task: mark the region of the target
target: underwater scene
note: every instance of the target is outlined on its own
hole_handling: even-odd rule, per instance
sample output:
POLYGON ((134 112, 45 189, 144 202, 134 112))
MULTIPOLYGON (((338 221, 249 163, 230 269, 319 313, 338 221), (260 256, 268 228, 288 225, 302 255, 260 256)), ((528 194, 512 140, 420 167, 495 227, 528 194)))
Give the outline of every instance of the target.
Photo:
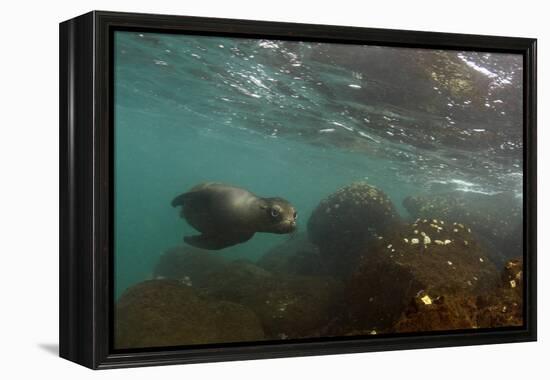
POLYGON ((480 52, 116 31, 114 43, 114 348, 124 349, 377 335, 510 327, 523 325, 523 113, 523 59, 521 55, 480 52))

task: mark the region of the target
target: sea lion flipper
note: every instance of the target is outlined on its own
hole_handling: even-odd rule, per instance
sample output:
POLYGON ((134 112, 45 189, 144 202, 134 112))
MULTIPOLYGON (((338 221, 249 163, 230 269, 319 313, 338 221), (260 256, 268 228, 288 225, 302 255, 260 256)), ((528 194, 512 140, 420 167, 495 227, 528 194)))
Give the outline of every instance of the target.
POLYGON ((172 207, 176 207, 184 204, 185 202, 185 197, 186 193, 183 193, 176 197, 172 200, 171 205, 172 207))
POLYGON ((255 233, 244 233, 242 234, 237 234, 231 235, 227 234, 217 235, 211 235, 205 234, 189 236, 184 236, 184 241, 188 244, 198 248, 210 250, 218 250, 241 243, 250 240, 255 233))
POLYGON ((182 206, 186 203, 192 202, 195 204, 199 204, 203 203, 208 202, 210 198, 209 194, 201 191, 190 191, 185 193, 181 194, 173 199, 171 203, 172 207, 182 206))

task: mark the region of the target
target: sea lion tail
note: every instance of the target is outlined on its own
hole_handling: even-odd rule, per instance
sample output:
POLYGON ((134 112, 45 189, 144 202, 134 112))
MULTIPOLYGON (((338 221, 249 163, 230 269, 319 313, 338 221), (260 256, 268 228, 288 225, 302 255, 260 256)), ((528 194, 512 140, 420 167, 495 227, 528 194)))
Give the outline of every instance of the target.
POLYGON ((182 206, 184 203, 185 198, 187 193, 184 193, 174 198, 171 203, 172 207, 182 206))

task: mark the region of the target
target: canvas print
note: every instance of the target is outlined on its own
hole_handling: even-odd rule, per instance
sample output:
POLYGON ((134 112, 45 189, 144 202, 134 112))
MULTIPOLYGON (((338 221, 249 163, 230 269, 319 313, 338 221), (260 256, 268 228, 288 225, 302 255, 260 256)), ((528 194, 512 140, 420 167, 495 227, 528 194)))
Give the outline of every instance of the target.
POLYGON ((113 342, 116 350, 346 337, 364 337, 513 328, 523 325, 523 103, 523 56, 490 52, 445 50, 179 34, 118 31, 114 32, 114 253, 113 342))

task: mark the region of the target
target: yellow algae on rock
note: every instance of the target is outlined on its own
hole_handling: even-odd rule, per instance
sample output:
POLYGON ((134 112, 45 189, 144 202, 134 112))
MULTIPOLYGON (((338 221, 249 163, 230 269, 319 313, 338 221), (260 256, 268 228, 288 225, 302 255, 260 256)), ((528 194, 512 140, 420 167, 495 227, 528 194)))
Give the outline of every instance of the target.
POLYGON ((426 305, 431 305, 432 303, 432 299, 427 295, 426 295, 421 298, 422 302, 426 305))

